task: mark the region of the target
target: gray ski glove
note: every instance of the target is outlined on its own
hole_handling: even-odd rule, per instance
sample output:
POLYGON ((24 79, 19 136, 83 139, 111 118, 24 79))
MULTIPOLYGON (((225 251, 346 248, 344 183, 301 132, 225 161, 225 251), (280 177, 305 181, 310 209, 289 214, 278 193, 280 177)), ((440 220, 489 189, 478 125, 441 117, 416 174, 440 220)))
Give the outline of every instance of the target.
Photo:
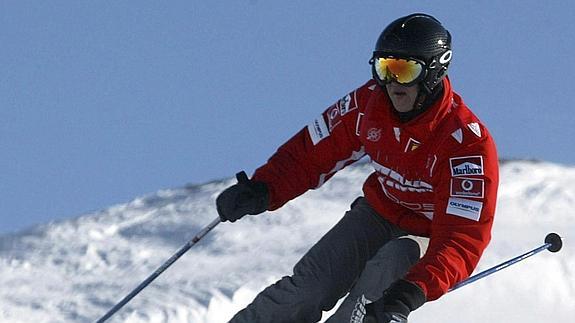
POLYGON ((216 202, 217 210, 221 220, 226 221, 234 222, 239 219, 248 214, 252 215, 259 214, 267 210, 269 202, 269 194, 267 186, 264 182, 249 180, 246 173, 243 171, 235 175, 238 181, 238 183, 226 189, 217 197, 216 202))
POLYGON ((364 323, 407 323, 407 318, 410 313, 421 306, 426 302, 426 296, 419 286, 405 280, 398 280, 387 289, 382 297, 373 303, 365 305, 366 315, 364 319, 364 323))

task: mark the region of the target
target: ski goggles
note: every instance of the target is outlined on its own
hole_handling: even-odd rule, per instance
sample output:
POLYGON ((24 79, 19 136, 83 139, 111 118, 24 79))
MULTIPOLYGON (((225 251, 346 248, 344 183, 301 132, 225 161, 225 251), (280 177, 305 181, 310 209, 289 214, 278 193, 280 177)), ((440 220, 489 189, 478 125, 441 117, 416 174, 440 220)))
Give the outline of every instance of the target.
POLYGON ((389 57, 374 57, 373 60, 374 75, 378 78, 380 82, 386 84, 393 81, 406 86, 414 85, 422 79, 425 73, 424 63, 418 60, 389 57))

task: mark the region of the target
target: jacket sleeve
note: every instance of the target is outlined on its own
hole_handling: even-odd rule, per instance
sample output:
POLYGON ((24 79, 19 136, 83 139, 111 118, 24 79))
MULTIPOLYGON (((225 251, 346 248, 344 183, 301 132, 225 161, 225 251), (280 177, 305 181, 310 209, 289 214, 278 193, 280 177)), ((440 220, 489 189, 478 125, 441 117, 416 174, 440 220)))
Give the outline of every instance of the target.
POLYGON ((497 196, 498 182, 498 160, 495 146, 486 129, 481 128, 485 136, 466 146, 451 150, 451 154, 438 162, 439 180, 435 188, 436 192, 435 209, 431 229, 429 246, 425 255, 407 274, 406 279, 419 285, 426 295, 428 301, 438 299, 457 283, 469 277, 476 267, 483 252, 491 238, 491 229, 493 222, 497 196))
POLYGON ((360 114, 372 91, 368 88, 373 84, 369 82, 347 95, 331 106, 279 148, 264 165, 257 169, 253 178, 267 183, 270 194, 270 204, 267 210, 274 210, 310 189, 318 188, 337 172, 346 166, 362 158, 365 154, 363 147, 358 137, 356 126, 360 114))

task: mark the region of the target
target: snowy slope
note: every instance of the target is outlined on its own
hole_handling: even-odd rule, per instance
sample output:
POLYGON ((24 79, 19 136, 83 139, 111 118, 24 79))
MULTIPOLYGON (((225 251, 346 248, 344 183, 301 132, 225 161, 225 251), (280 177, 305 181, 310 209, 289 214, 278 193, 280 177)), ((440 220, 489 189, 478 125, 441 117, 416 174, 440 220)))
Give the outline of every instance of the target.
MULTIPOLYGON (((28 231, 0 237, 0 322, 93 322, 150 274, 202 228, 217 217, 213 205, 218 193, 232 183, 232 179, 224 181, 163 191, 72 220, 36 227, 28 231)), ((245 219, 234 224, 220 224, 208 235, 114 317, 111 322, 224 322, 252 299, 259 290, 286 274, 306 250, 341 217, 351 201, 360 193, 361 184, 372 169, 363 164, 345 169, 320 189, 309 193, 289 203, 279 211, 245 219)), ((548 232, 555 231, 564 237, 564 249, 558 254, 542 253, 428 304, 412 314, 411 322, 517 322, 566 321, 575 313, 575 214, 571 206, 575 203, 575 168, 540 162, 514 161, 502 164, 500 193, 493 239, 477 270, 483 270, 540 245, 548 232)))

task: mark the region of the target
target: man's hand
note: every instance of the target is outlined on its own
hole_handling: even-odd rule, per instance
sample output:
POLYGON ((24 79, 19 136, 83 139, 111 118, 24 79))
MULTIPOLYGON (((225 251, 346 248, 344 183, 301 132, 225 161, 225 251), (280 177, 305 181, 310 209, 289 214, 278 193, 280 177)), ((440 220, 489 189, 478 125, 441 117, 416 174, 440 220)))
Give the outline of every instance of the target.
POLYGON ((216 202, 217 210, 221 220, 226 221, 234 222, 239 219, 248 214, 253 215, 261 213, 267 210, 269 202, 269 195, 267 186, 265 183, 248 179, 246 173, 242 171, 236 175, 238 183, 226 189, 217 197, 216 202))
POLYGON ((426 297, 420 287, 406 280, 398 280, 385 291, 383 297, 375 302, 365 306, 366 310, 366 315, 364 319, 364 323, 407 323, 407 318, 410 312, 418 308, 426 302, 426 297))

